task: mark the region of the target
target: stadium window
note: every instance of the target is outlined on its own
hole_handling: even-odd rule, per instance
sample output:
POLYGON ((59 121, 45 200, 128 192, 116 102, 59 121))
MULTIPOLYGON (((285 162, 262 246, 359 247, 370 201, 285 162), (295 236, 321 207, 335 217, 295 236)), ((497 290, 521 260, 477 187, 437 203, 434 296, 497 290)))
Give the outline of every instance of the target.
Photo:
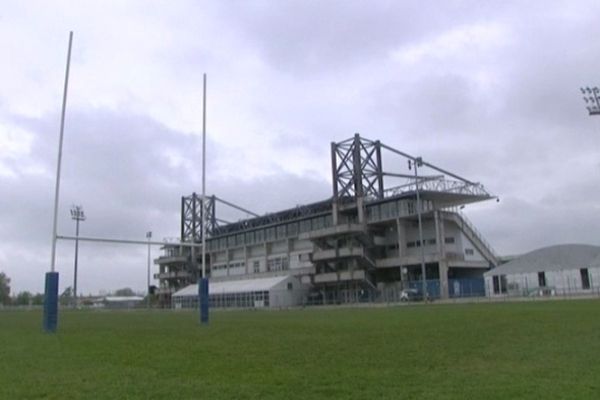
POLYGON ((287 229, 289 237, 290 236, 296 236, 298 232, 298 223, 289 223, 287 229))
POLYGON ((543 271, 539 272, 538 273, 538 286, 541 287, 546 287, 546 281, 545 272, 543 271))
POLYGON ((293 290, 293 284, 292 282, 288 282, 287 285, 287 290, 293 290))
POLYGON ((428 245, 435 245, 436 243, 436 239, 434 238, 432 239, 428 239, 427 242, 428 245))
POLYGON ((263 242, 264 240, 264 229, 260 229, 255 232, 255 238, 256 242, 263 242))
POLYGON ((465 254, 468 255, 474 255, 474 250, 470 248, 465 248, 465 254))
POLYGON ((322 217, 316 217, 318 218, 313 218, 312 221, 313 229, 318 230, 316 229, 320 229, 324 227, 324 218, 322 217))
POLYGON ((277 227, 277 238, 279 239, 283 239, 287 237, 286 232, 286 225, 281 225, 277 227))
POLYGON ((445 240, 445 244, 454 244, 455 242, 455 241, 454 237, 446 237, 445 240))
POLYGON ((494 294, 499 294, 500 292, 500 283, 499 276, 495 275, 493 277, 493 290, 494 294))
POLYGON ((267 260, 267 271, 271 271, 273 272, 285 270, 289 269, 289 260, 285 256, 283 257, 278 257, 267 260))
POLYGON ((260 271, 260 262, 258 261, 254 261, 253 264, 253 272, 255 273, 259 273, 260 271))
POLYGON ((587 268, 584 268, 580 269, 580 270, 582 286, 582 289, 590 289, 590 284, 589 273, 587 268))
POLYGON ((415 242, 413 241, 409 242, 407 242, 407 248, 411 248, 415 247, 415 242))

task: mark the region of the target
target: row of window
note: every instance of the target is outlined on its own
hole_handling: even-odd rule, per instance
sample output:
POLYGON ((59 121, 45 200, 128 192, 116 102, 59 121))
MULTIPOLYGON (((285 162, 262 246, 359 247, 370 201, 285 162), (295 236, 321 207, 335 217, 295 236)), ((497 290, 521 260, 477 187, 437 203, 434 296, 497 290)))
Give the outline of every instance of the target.
POLYGON ((249 292, 234 294, 216 294, 209 296, 209 303, 210 307, 219 308, 230 308, 228 307, 240 308, 269 307, 269 291, 260 291, 258 292, 249 292))
POLYGON ((209 240, 207 247, 209 251, 212 251, 229 248, 255 244, 296 237, 301 233, 312 231, 332 226, 333 222, 331 215, 322 216, 275 226, 232 235, 221 238, 209 240))
MULTIPOLYGON (((245 268, 245 263, 246 262, 243 261, 239 262, 235 262, 229 263, 229 268, 245 268)), ((226 270, 228 266, 227 264, 216 264, 211 267, 213 271, 226 270)))
MULTIPOLYGON (((368 206, 366 210, 367 218, 368 221, 377 221, 395 218, 401 216, 416 214, 416 201, 403 199, 405 200, 399 200, 368 206)), ((422 211, 427 211, 432 209, 433 205, 431 201, 423 200, 422 199, 421 204, 422 211)))
POLYGON ((287 270, 289 269, 289 262, 287 257, 276 257, 278 258, 274 258, 267 260, 267 271, 272 272, 287 270))
MULTIPOLYGON (((420 240, 416 240, 416 241, 407 242, 407 248, 421 247, 421 242, 420 240)), ((435 238, 430 238, 432 239, 425 239, 424 241, 425 245, 436 245, 437 242, 435 238)), ((446 237, 445 240, 445 244, 453 244, 456 242, 455 241, 454 237, 446 237)))

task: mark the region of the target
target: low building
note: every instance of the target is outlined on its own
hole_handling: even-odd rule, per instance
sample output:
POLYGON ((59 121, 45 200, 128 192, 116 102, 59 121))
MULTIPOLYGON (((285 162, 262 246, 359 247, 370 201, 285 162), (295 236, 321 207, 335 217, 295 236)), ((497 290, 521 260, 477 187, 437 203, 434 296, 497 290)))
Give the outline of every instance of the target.
POLYGON ((135 308, 141 305, 145 298, 141 296, 105 296, 102 302, 104 307, 114 309, 128 309, 135 308))
MULTIPOLYGON (((305 303, 309 288, 292 275, 262 278, 225 281, 218 281, 209 285, 209 305, 213 308, 261 308, 265 307, 276 308, 283 308, 297 306, 305 303)), ((198 284, 191 284, 172 295, 173 308, 196 308, 198 304, 198 284)))
POLYGON ((587 294, 598 291, 600 287, 600 247, 596 246, 579 244, 567 244, 547 247, 539 249, 518 257, 509 262, 489 271, 484 274, 486 292, 488 296, 544 296, 587 294))

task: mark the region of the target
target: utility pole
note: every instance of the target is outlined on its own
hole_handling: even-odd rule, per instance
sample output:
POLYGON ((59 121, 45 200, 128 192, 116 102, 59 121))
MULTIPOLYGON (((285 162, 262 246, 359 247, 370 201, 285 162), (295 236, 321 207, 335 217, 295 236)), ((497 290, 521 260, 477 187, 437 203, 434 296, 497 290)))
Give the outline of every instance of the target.
POLYGON ((424 248, 422 219, 422 215, 420 193, 418 171, 418 167, 422 166, 423 162, 421 156, 408 161, 410 170, 411 166, 411 163, 414 168, 415 185, 416 197, 416 204, 418 221, 419 239, 420 246, 421 264, 422 286, 422 290, 424 301, 427 301, 429 296, 428 295, 426 275, 425 254, 424 248))
POLYGON ((77 305, 77 288, 78 266, 78 254, 79 232, 79 225, 80 221, 85 221, 86 218, 82 206, 78 205, 73 205, 70 211, 72 219, 76 221, 76 234, 75 245, 74 268, 74 273, 73 296, 73 306, 76 307, 77 305))
POLYGON ((152 231, 148 231, 147 233, 146 231, 146 237, 148 241, 147 254, 147 306, 148 310, 150 307, 150 297, 151 293, 150 292, 151 270, 151 243, 150 243, 152 236, 152 231))

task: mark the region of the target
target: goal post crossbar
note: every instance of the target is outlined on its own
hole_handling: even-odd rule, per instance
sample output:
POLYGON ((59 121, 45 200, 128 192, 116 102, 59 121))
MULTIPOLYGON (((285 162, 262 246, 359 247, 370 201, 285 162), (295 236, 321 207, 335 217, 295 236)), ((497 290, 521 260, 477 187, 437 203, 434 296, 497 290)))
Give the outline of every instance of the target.
POLYGON ((202 243, 178 242, 151 241, 137 240, 116 239, 106 238, 99 238, 79 236, 78 237, 74 236, 57 235, 56 238, 62 240, 76 240, 88 242, 105 243, 123 244, 146 245, 172 246, 191 247, 195 247, 202 248, 202 243))

